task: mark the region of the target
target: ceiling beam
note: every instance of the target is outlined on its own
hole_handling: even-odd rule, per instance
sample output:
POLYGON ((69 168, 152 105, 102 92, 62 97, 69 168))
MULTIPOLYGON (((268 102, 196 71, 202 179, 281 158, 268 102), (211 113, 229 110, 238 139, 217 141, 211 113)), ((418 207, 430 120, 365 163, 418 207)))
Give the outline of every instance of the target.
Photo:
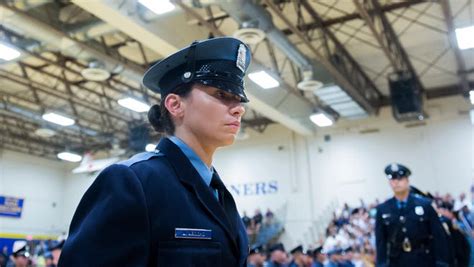
MULTIPOLYGON (((65 101, 71 101, 72 104, 76 104, 93 111, 99 114, 101 113, 106 114, 111 117, 115 119, 123 122, 127 124, 130 120, 125 119, 123 115, 118 114, 112 110, 106 109, 85 99, 82 99, 78 96, 57 90, 45 84, 40 83, 36 81, 30 80, 23 81, 24 78, 8 71, 0 70, 0 78, 8 80, 23 86, 29 88, 39 91, 65 101)), ((64 79, 58 77, 58 80, 62 80, 64 83, 64 79)))
MULTIPOLYGON (((320 63, 324 66, 335 79, 340 86, 369 114, 377 114, 380 100, 382 95, 373 83, 354 59, 331 31, 324 27, 319 27, 321 38, 324 42, 323 49, 316 49, 313 45, 301 31, 297 29, 276 5, 270 0, 264 1, 281 20, 299 37, 315 56, 320 63)), ((301 3, 316 23, 322 25, 322 19, 306 0, 302 0, 301 3)))
MULTIPOLYGON (((355 12, 350 14, 346 15, 325 20, 320 24, 316 22, 311 22, 297 28, 303 32, 324 27, 328 27, 339 24, 351 21, 357 19, 362 19, 359 12, 355 12)), ((414 5, 422 3, 431 2, 426 0, 408 0, 401 2, 388 4, 381 7, 382 12, 388 12, 404 8, 408 8, 414 5)), ((289 27, 288 29, 281 30, 287 35, 293 34, 293 32, 289 27)))
POLYGON ((455 35, 455 27, 452 13, 450 5, 447 0, 440 0, 441 7, 443 12, 443 14, 448 31, 448 37, 450 44, 452 50, 453 50, 456 60, 458 70, 459 84, 459 89, 466 96, 469 94, 470 88, 467 76, 469 75, 466 70, 466 66, 462 55, 457 43, 455 35))
MULTIPOLYGON (((428 89, 425 92, 427 99, 432 99, 446 97, 457 95, 461 95, 462 93, 459 89, 459 85, 457 84, 454 84, 450 85, 444 86, 428 89)), ((474 82, 469 82, 468 85, 469 86, 473 88, 474 88, 474 82)))

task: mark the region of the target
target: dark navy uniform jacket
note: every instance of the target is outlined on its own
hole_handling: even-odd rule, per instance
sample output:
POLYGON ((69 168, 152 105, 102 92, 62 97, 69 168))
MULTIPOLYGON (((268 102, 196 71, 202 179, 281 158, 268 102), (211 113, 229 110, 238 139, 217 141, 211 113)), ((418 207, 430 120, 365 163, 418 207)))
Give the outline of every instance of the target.
MULTIPOLYGON (((167 138, 163 138, 157 146, 158 151, 139 154, 127 161, 110 166, 101 173, 84 195, 76 211, 71 224, 69 236, 62 251, 59 266, 228 266, 245 266, 248 252, 248 242, 245 230, 232 198, 227 200, 225 210, 180 148, 167 138)), ((226 189, 225 196, 231 196, 226 189)))
POLYGON ((443 229, 438 217, 429 200, 410 194, 407 200, 406 207, 401 210, 397 205, 397 201, 394 197, 381 204, 377 207, 376 224, 376 230, 377 266, 429 267, 434 266, 447 266, 448 258, 447 244, 443 229), (403 250, 403 242, 406 237, 409 241, 411 251, 407 252, 403 250))

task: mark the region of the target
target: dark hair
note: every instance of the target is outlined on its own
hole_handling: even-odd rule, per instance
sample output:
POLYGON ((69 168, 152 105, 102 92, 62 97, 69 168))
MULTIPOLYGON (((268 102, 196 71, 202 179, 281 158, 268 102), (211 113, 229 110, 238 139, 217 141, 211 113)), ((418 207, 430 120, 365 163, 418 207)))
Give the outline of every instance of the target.
MULTIPOLYGON (((156 104, 152 106, 148 112, 148 119, 153 128, 159 133, 163 133, 167 135, 173 135, 175 131, 175 126, 169 112, 166 108, 164 103, 166 98, 166 95, 161 97, 161 101, 159 105, 156 104)), ((184 84, 175 89, 172 93, 180 96, 186 98, 190 92, 194 84, 184 84)))

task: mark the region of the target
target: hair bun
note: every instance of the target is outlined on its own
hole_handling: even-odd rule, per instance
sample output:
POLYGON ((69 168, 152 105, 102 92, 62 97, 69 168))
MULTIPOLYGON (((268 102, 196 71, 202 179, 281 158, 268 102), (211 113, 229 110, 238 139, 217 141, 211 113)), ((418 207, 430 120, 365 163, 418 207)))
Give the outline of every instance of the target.
POLYGON ((162 132, 163 130, 163 128, 161 120, 161 113, 160 106, 156 104, 152 106, 151 107, 148 112, 148 119, 153 128, 158 132, 162 132))

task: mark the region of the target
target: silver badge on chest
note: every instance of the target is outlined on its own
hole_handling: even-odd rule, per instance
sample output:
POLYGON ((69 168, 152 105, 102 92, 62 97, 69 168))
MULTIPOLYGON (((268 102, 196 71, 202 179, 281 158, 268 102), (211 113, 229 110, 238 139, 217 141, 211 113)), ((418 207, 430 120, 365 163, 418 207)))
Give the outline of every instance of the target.
POLYGON ((424 210, 422 206, 416 206, 415 209, 415 213, 420 216, 424 215, 424 210))

